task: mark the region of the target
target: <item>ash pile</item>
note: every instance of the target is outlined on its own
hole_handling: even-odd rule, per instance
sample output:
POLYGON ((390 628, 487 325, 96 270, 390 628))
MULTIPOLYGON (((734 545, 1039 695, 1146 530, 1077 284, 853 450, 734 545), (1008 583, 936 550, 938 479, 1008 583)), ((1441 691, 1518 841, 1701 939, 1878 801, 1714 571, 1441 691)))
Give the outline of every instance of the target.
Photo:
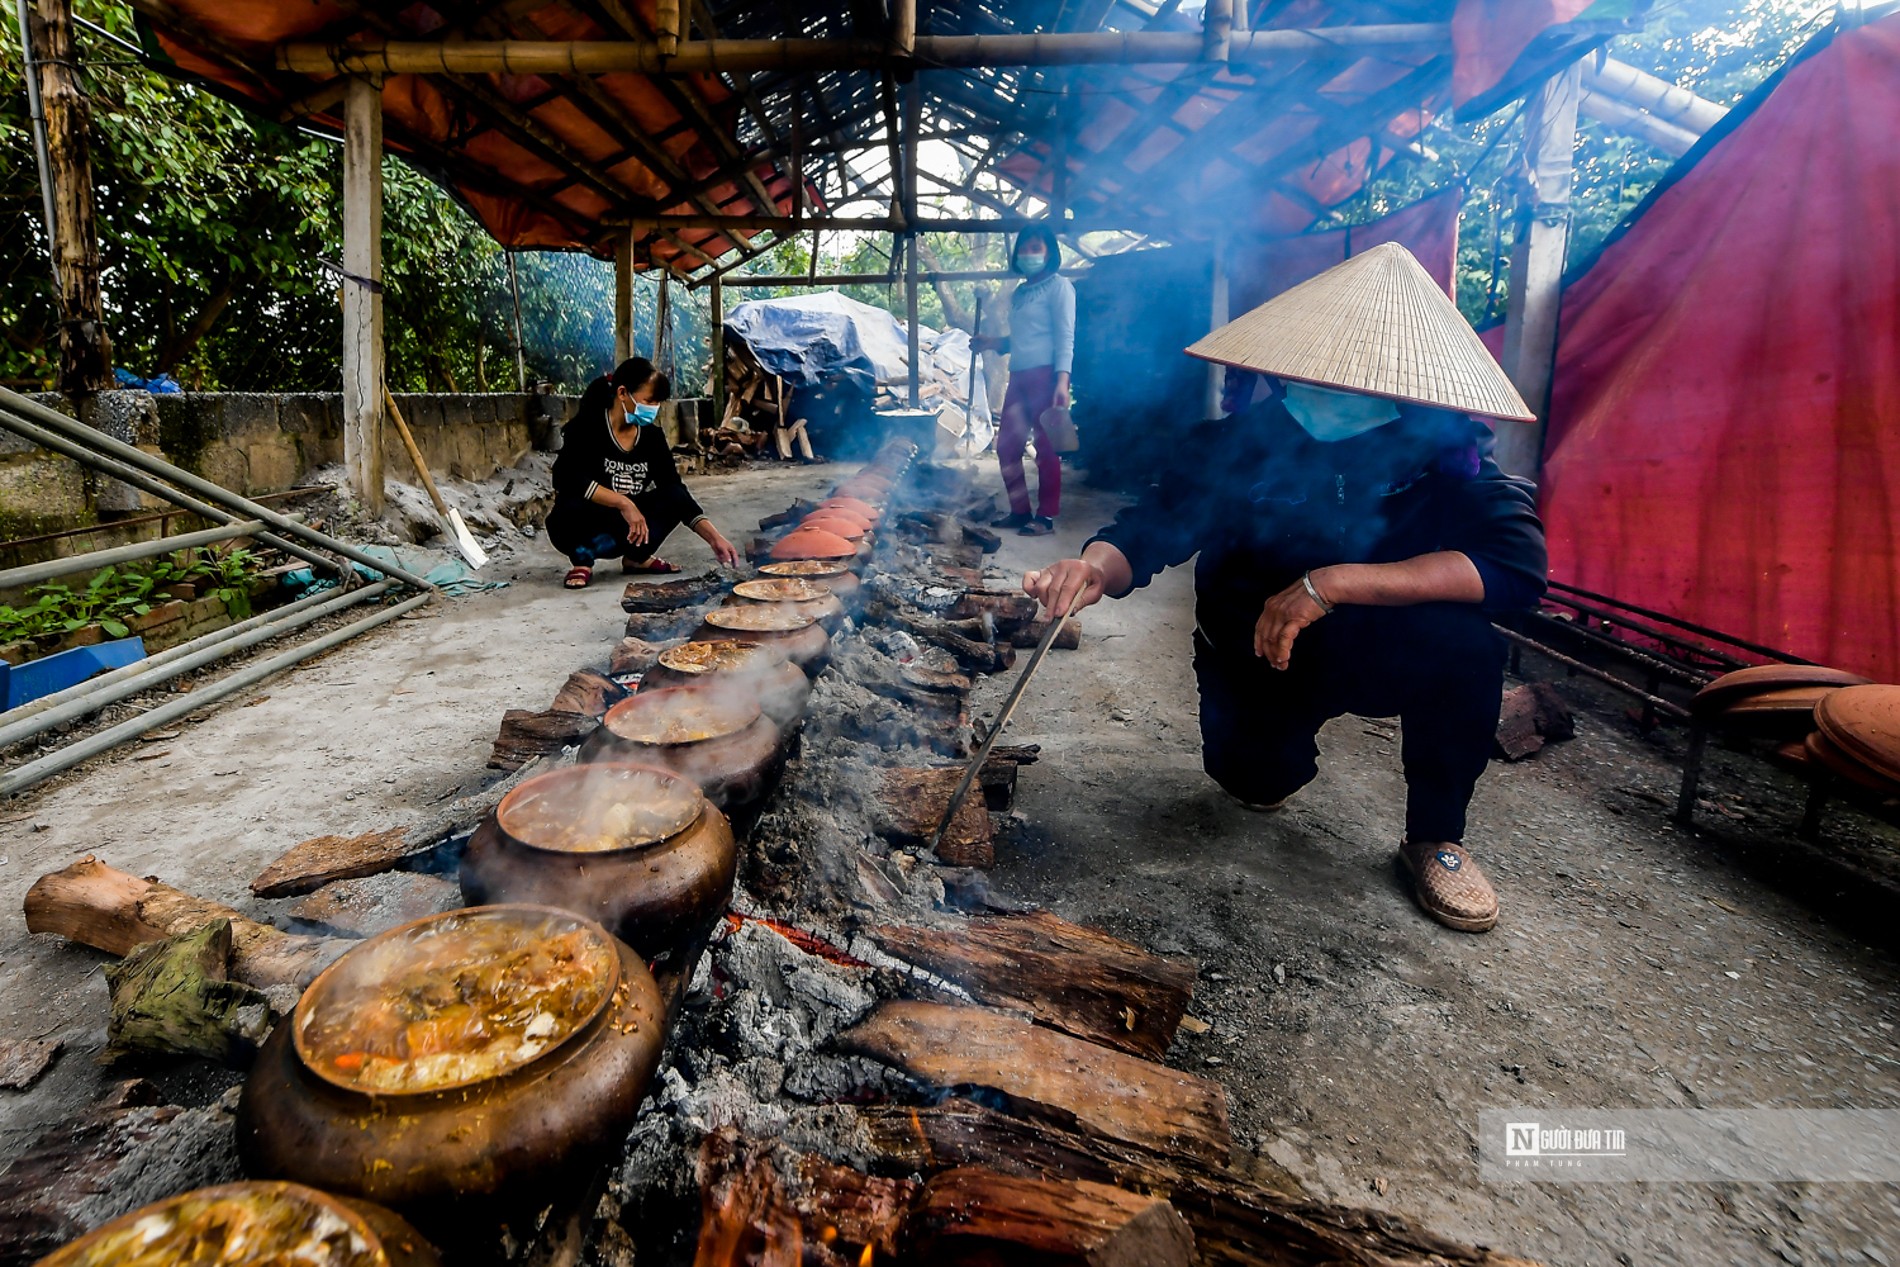
MULTIPOLYGON (((147 1165, 150 1107, 111 1106, 93 1126, 43 1142, 34 1174, 85 1172, 83 1200, 53 1182, 0 1192, 0 1229, 31 1231, 13 1262, 195 1185, 278 1178, 380 1247, 381 1261, 735 1265, 915 1263, 1502 1263, 1519 1261, 1448 1241, 1382 1213, 1313 1203, 1237 1169, 1222 1088, 1164 1062, 1189 1006, 1198 966, 1008 902, 989 885, 996 825, 1035 750, 997 746, 939 839, 938 825, 982 736, 968 699, 978 676, 1005 672, 1045 631, 1035 605, 986 564, 992 503, 960 473, 890 447, 826 498, 767 518, 746 551, 759 574, 629 584, 626 638, 572 676, 547 709, 506 714, 489 757, 496 783, 412 827, 298 844, 254 881, 259 897, 290 900, 286 931, 90 859, 42 878, 28 899, 29 925, 127 956, 114 997, 114 1028, 123 1039, 247 1068, 241 1089, 187 1116, 199 1163, 121 1200, 97 1179, 147 1165), (467 1014, 506 995, 480 1027, 467 1014), (189 1016, 156 1003, 190 996, 189 1016), (522 980, 544 992, 520 1007, 522 980)), ((229 1225, 258 1190, 226 1185, 173 1221, 180 1228, 229 1225)), ((1054 644, 1076 648, 1084 634, 1070 621, 1054 644)))

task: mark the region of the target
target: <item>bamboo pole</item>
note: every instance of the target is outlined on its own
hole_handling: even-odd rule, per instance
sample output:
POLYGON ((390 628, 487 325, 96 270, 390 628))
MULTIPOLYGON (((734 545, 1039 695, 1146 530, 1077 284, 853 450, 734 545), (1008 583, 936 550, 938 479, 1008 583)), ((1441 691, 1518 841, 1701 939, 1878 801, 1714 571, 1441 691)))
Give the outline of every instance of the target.
MULTIPOLYGON (((965 69, 1004 66, 1100 64, 1186 64, 1205 60, 1209 44, 1200 32, 1102 32, 1005 35, 915 35, 911 59, 897 58, 889 40, 835 39, 727 39, 682 41, 670 56, 654 40, 539 41, 525 40, 388 41, 346 45, 301 42, 281 45, 275 61, 278 70, 304 73, 599 75, 622 73, 669 75, 771 71, 786 73, 886 68, 911 60, 919 67, 965 69)), ((1417 47, 1440 52, 1450 45, 1449 23, 1411 23, 1252 31, 1228 36, 1225 61, 1256 62, 1290 57, 1353 59, 1372 49, 1417 47)))
POLYGON ((1594 93, 1613 98, 1624 104, 1684 130, 1698 137, 1720 122, 1728 112, 1726 107, 1702 97, 1691 90, 1669 82, 1611 57, 1598 66, 1593 59, 1584 66, 1583 86, 1594 93))
MULTIPOLYGON (((921 406, 921 341, 919 317, 919 255, 916 229, 917 217, 918 132, 921 113, 921 83, 913 77, 906 87, 903 123, 904 132, 902 182, 904 204, 903 212, 907 226, 905 258, 905 291, 907 334, 908 406, 914 410, 921 406)), ((900 0, 899 9, 908 6, 900 0)))
POLYGON ((613 361, 616 366, 632 355, 635 296, 634 278, 635 266, 635 239, 631 230, 618 230, 614 242, 615 296, 613 317, 614 343, 613 361))
POLYGON ((710 338, 712 363, 711 368, 711 384, 715 418, 723 419, 726 393, 726 382, 723 325, 723 296, 721 279, 716 276, 712 280, 709 298, 710 338))

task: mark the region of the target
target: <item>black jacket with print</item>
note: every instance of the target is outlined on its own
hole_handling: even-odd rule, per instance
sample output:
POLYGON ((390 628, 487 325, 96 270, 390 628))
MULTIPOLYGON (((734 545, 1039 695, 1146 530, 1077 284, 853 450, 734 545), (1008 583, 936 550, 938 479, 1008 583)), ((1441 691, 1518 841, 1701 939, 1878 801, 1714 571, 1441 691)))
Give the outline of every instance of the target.
POLYGON ((607 488, 632 498, 644 514, 663 509, 683 524, 691 525, 705 513, 684 485, 660 425, 641 426, 631 448, 623 448, 614 436, 607 412, 614 408, 614 391, 608 378, 596 379, 584 392, 573 418, 564 426, 562 447, 552 469, 552 481, 558 499, 587 500, 597 487, 607 488))
POLYGON ((1196 556, 1197 622, 1213 645, 1250 647, 1253 626, 1266 600, 1291 584, 1305 571, 1331 564, 1395 562, 1442 549, 1463 551, 1484 580, 1486 611, 1534 607, 1545 588, 1547 563, 1543 530, 1535 509, 1535 486, 1504 474, 1490 457, 1490 430, 1463 415, 1408 407, 1397 422, 1348 440, 1323 444, 1310 439, 1276 399, 1191 434, 1175 451, 1178 461, 1095 538, 1115 545, 1132 565, 1134 588, 1146 585, 1156 572, 1196 556))

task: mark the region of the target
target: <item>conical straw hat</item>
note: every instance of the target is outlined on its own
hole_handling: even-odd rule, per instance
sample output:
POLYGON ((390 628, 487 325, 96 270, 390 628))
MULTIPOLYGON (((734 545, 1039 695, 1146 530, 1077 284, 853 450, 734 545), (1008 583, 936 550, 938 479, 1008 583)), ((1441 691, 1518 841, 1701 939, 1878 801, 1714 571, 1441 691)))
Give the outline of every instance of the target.
POLYGON ((1355 256, 1224 325, 1186 349, 1189 355, 1255 372, 1480 415, 1528 422, 1535 419, 1506 375, 1452 301, 1404 246, 1387 242, 1355 256))

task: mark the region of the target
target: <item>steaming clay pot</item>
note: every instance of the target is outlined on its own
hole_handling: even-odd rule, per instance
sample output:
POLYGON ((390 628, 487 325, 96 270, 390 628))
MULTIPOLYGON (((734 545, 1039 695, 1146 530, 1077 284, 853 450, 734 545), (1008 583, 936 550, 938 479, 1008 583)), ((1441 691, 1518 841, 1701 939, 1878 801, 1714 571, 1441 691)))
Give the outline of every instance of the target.
POLYGON ((801 721, 811 690, 810 679, 779 652, 762 644, 725 639, 702 642, 687 642, 666 649, 642 680, 643 690, 707 684, 738 684, 754 692, 764 714, 773 721, 784 737, 801 721))
POLYGON ((822 584, 840 600, 848 611, 856 611, 862 596, 863 582, 851 569, 849 560, 830 560, 813 559, 763 563, 758 569, 762 577, 807 579, 822 584))
POLYGON ((328 1263, 335 1267, 438 1267, 442 1259, 417 1231, 394 1212, 373 1204, 335 1196, 298 1184, 254 1180, 191 1190, 134 1210, 65 1245, 37 1262, 36 1267, 112 1267, 134 1260, 203 1263, 232 1261, 328 1263), (204 1258, 222 1244, 227 1256, 204 1258))
POLYGON ((508 794, 471 837, 459 872, 463 895, 472 903, 503 901, 547 905, 595 920, 649 960, 682 944, 699 926, 725 910, 731 896, 737 864, 736 844, 727 820, 691 781, 667 770, 596 762, 531 777, 508 794))
POLYGON ((695 784, 715 806, 725 809, 747 804, 761 796, 783 756, 783 737, 778 727, 765 715, 756 693, 709 684, 641 690, 610 708, 599 725, 582 743, 579 755, 581 762, 643 765, 675 773, 695 784))
POLYGON ((542 906, 489 906, 416 920, 359 943, 318 976, 263 1046, 241 1093, 236 1127, 240 1158, 248 1174, 289 1180, 391 1206, 430 1231, 456 1232, 471 1221, 487 1224, 535 1210, 622 1144, 660 1059, 665 1008, 643 960, 594 921, 542 906))
POLYGON ((716 608, 706 613, 703 624, 691 635, 695 641, 730 639, 764 645, 778 651, 810 677, 816 677, 829 662, 831 650, 830 636, 822 624, 810 614, 785 610, 783 604, 749 604, 745 606, 716 608))
POLYGON ((803 578, 768 578, 737 583, 723 605, 730 608, 757 605, 777 606, 814 617, 829 632, 836 632, 844 620, 845 610, 842 601, 821 582, 803 578))

